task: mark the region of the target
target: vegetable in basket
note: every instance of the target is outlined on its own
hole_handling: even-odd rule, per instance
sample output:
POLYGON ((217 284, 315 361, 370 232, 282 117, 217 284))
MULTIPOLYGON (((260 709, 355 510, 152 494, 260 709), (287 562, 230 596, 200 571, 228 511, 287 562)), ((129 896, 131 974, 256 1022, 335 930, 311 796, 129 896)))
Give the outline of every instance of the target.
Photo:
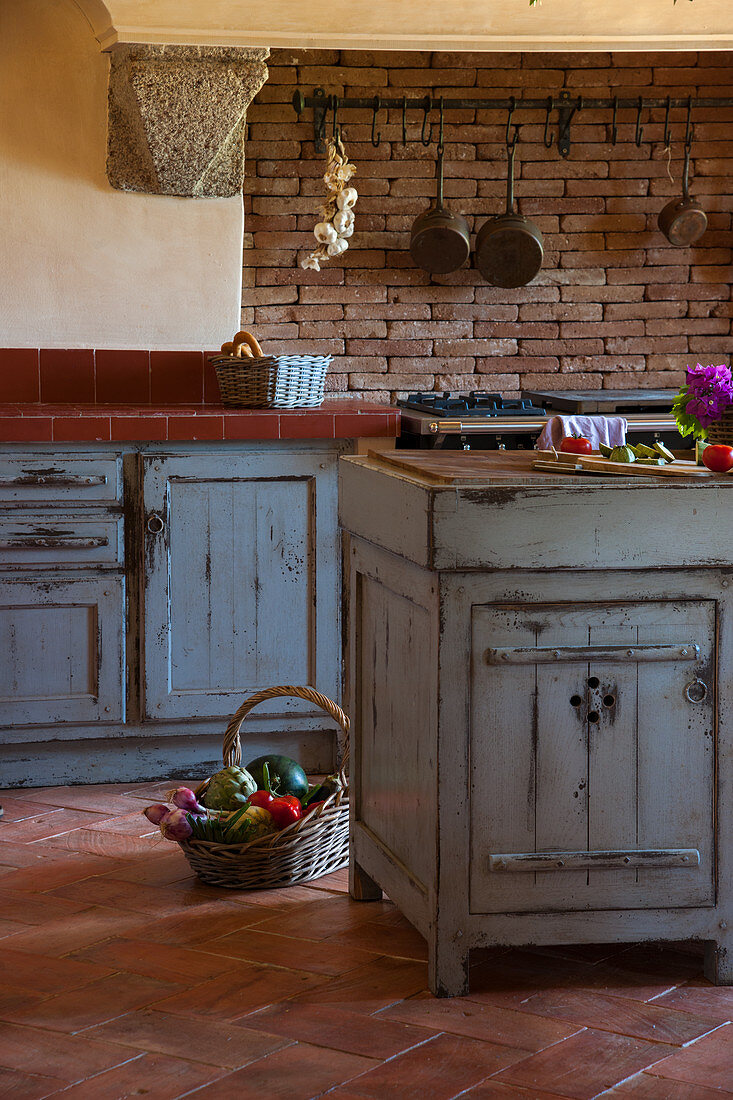
POLYGON ((224 768, 210 778, 209 784, 201 800, 204 807, 210 809, 235 810, 247 804, 250 796, 257 790, 259 784, 249 771, 233 765, 224 768))
POLYGON ((338 774, 333 774, 328 776, 319 784, 312 789, 302 800, 302 805, 304 809, 310 809, 318 803, 324 802, 332 795, 337 793, 343 789, 343 784, 338 774))
POLYGON ((269 754, 256 758, 247 765, 247 770, 255 781, 257 789, 269 789, 274 795, 293 795, 298 799, 304 798, 308 791, 308 780, 303 768, 295 761, 288 757, 276 754, 269 754), (265 763, 269 770, 269 786, 265 785, 263 770, 265 763))
POLYGON ((262 763, 262 776, 263 788, 256 791, 250 798, 250 805, 264 810, 270 815, 277 829, 284 829, 302 817, 302 806, 299 798, 294 795, 277 795, 272 793, 269 766, 266 760, 262 763))

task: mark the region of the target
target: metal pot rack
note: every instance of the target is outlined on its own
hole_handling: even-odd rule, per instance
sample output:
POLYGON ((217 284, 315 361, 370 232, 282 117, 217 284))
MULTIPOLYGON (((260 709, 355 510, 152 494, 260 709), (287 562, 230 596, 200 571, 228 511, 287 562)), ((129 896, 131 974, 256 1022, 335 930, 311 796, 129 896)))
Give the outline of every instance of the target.
POLYGON ((333 114, 332 128, 334 136, 339 132, 338 117, 342 109, 358 108, 372 110, 371 142, 377 148, 381 141, 381 134, 377 132, 378 118, 381 111, 402 110, 402 144, 407 145, 407 111, 417 111, 423 114, 419 139, 425 147, 431 143, 433 126, 429 119, 430 111, 441 109, 484 109, 507 110, 510 114, 521 109, 545 111, 544 144, 549 150, 556 140, 559 156, 568 157, 571 146, 571 122, 582 110, 609 110, 611 114, 611 144, 616 145, 618 133, 618 112, 628 110, 636 111, 634 138, 636 145, 641 146, 643 139, 642 115, 645 110, 660 109, 665 110, 664 129, 664 145, 670 144, 670 112, 681 108, 687 111, 687 138, 690 133, 690 121, 693 108, 733 107, 733 97, 700 98, 646 97, 622 98, 617 96, 609 98, 586 97, 565 91, 542 98, 443 98, 428 94, 421 98, 383 98, 378 94, 370 98, 343 98, 326 92, 323 88, 315 88, 312 95, 306 95, 299 89, 294 93, 292 103, 298 117, 307 108, 314 108, 314 148, 320 153, 324 148, 328 112, 333 114), (553 112, 557 112, 554 133, 552 119, 553 112))

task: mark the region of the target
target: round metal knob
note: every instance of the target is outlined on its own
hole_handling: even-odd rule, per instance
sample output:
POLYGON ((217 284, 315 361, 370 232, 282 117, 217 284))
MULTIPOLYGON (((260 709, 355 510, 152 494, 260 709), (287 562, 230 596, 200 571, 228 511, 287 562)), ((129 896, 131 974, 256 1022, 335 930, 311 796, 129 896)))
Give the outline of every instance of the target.
POLYGON ((701 703, 707 698, 708 690, 708 686, 701 680, 696 678, 685 687, 685 695, 689 702, 694 703, 701 703))
POLYGON ((152 513, 149 517, 147 523, 147 529, 152 534, 159 534, 164 530, 165 526, 164 522, 161 516, 156 513, 152 513))

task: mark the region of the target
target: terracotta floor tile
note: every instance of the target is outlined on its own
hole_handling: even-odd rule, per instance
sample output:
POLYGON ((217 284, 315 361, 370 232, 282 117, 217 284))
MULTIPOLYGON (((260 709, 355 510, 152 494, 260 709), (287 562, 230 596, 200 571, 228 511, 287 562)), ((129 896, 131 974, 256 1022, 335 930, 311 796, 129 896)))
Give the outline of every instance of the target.
POLYGON ((40 1076, 33 1074, 26 1074, 0 1068, 0 1098, 11 1100, 38 1100, 66 1086, 66 1081, 48 1076, 40 1076))
POLYGON ((0 823, 0 865, 9 865, 17 868, 28 867, 51 866, 54 862, 72 858, 62 851, 51 848, 34 847, 21 841, 4 840, 4 826, 0 823))
POLYGON ((491 1078, 461 1094, 461 1100, 569 1100, 556 1093, 551 1093, 535 1089, 525 1089, 518 1086, 503 1083, 491 1078))
POLYGON ((700 1039, 648 1069, 651 1075, 686 1083, 724 1090, 733 1093, 733 1024, 726 1024, 711 1034, 700 1039))
POLYGON ((231 906, 227 905, 225 909, 220 906, 207 906, 203 909, 188 909, 183 912, 158 923, 149 922, 146 938, 152 942, 167 943, 184 946, 196 945, 209 941, 216 941, 222 936, 247 928, 251 924, 262 920, 263 907, 253 906, 250 912, 243 906, 231 906))
POLYGON ((89 907, 89 903, 80 898, 73 900, 58 898, 48 894, 41 895, 22 891, 5 889, 4 879, 0 886, 0 911, 5 919, 13 920, 28 925, 37 925, 73 914, 89 907))
MULTIPOLYGON (((3 984, 0 987, 0 1018, 12 1019, 15 1012, 29 1005, 45 998, 48 994, 42 993, 24 986, 7 986, 3 984)), ((9 982, 13 980, 13 975, 3 971, 3 976, 7 977, 9 982)))
POLYGON ((573 1022, 578 1025, 680 1046, 710 1031, 718 1025, 708 1018, 659 1006, 658 1002, 646 1003, 627 998, 608 996, 584 990, 573 989, 541 992, 528 998, 521 1008, 522 1014, 535 1014, 573 1022))
POLYGON ((293 1044, 247 1066, 200 1090, 195 1100, 233 1100, 237 1097, 255 1100, 264 1095, 270 1100, 312 1100, 340 1083, 356 1077, 375 1065, 373 1060, 358 1056, 302 1044, 293 1044))
POLYGON ((733 987, 716 987, 709 983, 688 983, 680 986, 672 991, 654 999, 651 1003, 657 1006, 671 1008, 687 1012, 721 1023, 733 1022, 733 987))
POLYGON ((203 983, 158 1002, 158 1009, 176 1014, 212 1016, 220 1019, 237 1020, 261 1008, 322 984, 323 978, 301 971, 280 969, 270 967, 236 963, 214 980, 203 983))
POLYGON ((293 935, 302 939, 325 940, 352 929, 381 914, 391 904, 384 902, 360 903, 335 895, 327 898, 319 898, 314 904, 299 906, 285 916, 270 917, 257 926, 257 930, 275 932, 282 935, 293 935))
POLYGON ((231 964, 228 959, 201 951, 165 944, 150 943, 143 939, 131 939, 129 935, 124 939, 118 938, 82 948, 74 952, 72 957, 101 964, 115 970, 135 973, 162 981, 194 985, 205 981, 230 968, 231 964))
POLYGON ((118 860, 135 860, 141 857, 149 858, 161 838, 154 837, 146 838, 130 837, 107 833, 92 829, 79 828, 71 832, 44 842, 48 847, 65 851, 86 852, 93 855, 111 857, 118 860))
POLYGON ((0 972, 6 985, 12 981, 15 987, 21 989, 25 987, 37 992, 49 995, 53 995, 77 989, 111 975, 111 968, 91 963, 62 958, 52 958, 29 952, 16 951, 12 949, 12 940, 6 940, 0 947, 0 972))
MULTIPOLYGON (((118 788, 113 786, 111 790, 109 785, 80 785, 78 786, 62 786, 44 789, 42 801, 48 805, 70 809, 81 809, 88 812, 110 815, 131 813, 140 808, 138 800, 122 793, 118 788)), ((37 792, 29 789, 22 794, 28 802, 33 797, 38 797, 37 792)), ((0 804, 5 805, 5 796, 3 793, 0 797, 0 804)))
POLYGON ((310 881, 308 885, 310 889, 319 890, 323 890, 341 893, 348 893, 349 885, 348 887, 349 873, 347 867, 316 879, 310 881))
POLYGON ((573 1023, 565 1024, 509 1009, 473 1002, 465 998, 437 999, 427 992, 402 1001, 381 1012, 380 1018, 396 1020, 411 1024, 517 1048, 528 1053, 536 1052, 564 1039, 581 1029, 573 1023))
POLYGON ((501 1046, 464 1037, 444 1034, 432 1038, 425 1043, 384 1063, 349 1083, 349 1088, 356 1096, 381 1100, 387 1097, 398 1097, 402 1100, 449 1100, 498 1071, 525 1057, 526 1053, 507 1046, 501 1046))
POLYGON ((24 843, 55 838, 88 824, 98 819, 95 814, 83 811, 49 808, 21 821, 2 823, 2 836, 4 841, 20 841, 24 843))
POLYGON ((58 1032, 0 1022, 0 1066, 26 1073, 31 1073, 58 1078, 67 1083, 74 1082, 128 1060, 140 1053, 118 1045, 81 1036, 71 1036, 58 1032))
POLYGON ((86 826, 93 831, 120 833, 119 834, 138 837, 151 836, 161 841, 165 840, 161 835, 158 827, 153 825, 140 810, 136 809, 134 811, 108 818, 100 814, 97 822, 86 826))
MULTIPOLYGON (((161 918, 191 908, 218 906, 221 902, 220 896, 211 887, 205 892, 196 888, 178 889, 175 883, 163 892, 156 886, 145 883, 134 883, 111 877, 96 877, 81 883, 74 883, 51 892, 48 896, 52 898, 65 898, 75 900, 85 898, 88 905, 94 904, 113 907, 119 910, 151 914, 161 918)), ((128 839, 120 837, 123 843, 128 839)))
POLYGON ((430 1038, 432 1032, 424 1028, 408 1026, 400 1022, 348 1012, 331 1006, 289 1001, 262 1010, 247 1018, 246 1025, 294 1040, 379 1059, 388 1059, 430 1038))
POLYGON ((29 927, 25 924, 15 921, 0 919, 0 939, 3 939, 25 930, 29 927))
POLYGON ((638 1100, 723 1100, 728 1094, 717 1089, 655 1077, 645 1071, 622 1083, 612 1090, 604 1094, 604 1100, 612 1100, 616 1097, 620 1100, 631 1098, 638 1100))
MULTIPOLYGON (((231 892, 232 900, 248 906, 258 904, 268 908, 291 910, 295 908, 299 909, 309 903, 318 904, 325 904, 330 901, 338 899, 338 894, 313 888, 309 885, 298 885, 286 888, 256 891, 231 892)), ((349 905, 355 904, 348 898, 349 905)))
POLYGON ((231 1069, 239 1068, 287 1044, 290 1040, 251 1027, 238 1025, 202 1017, 192 1018, 169 1014, 153 1009, 142 1009, 121 1016, 84 1033, 90 1037, 129 1046, 135 1049, 164 1054, 174 1057, 190 1058, 195 1054, 195 1061, 231 1069))
POLYGON ((131 974, 116 974, 83 987, 50 997, 37 1004, 14 1013, 13 1020, 27 1025, 70 1033, 76 1032, 114 1018, 131 1009, 142 1007, 161 1000, 179 988, 168 982, 161 982, 131 974))
POLYGON ((314 1004, 328 1004, 364 1014, 372 1014, 396 1002, 427 989, 427 971, 424 964, 408 960, 381 958, 298 996, 296 1000, 314 1004))
POLYGON ((201 943, 198 949, 227 957, 278 966, 291 967, 296 959, 298 969, 316 973, 336 976, 372 961, 377 957, 376 953, 331 941, 320 942, 303 940, 248 928, 239 930, 223 937, 201 943))
POLYGON ((386 955, 423 961, 427 961, 427 945, 425 939, 411 926, 381 924, 376 921, 366 920, 349 929, 327 938, 326 944, 358 945, 377 954, 386 955))
POLYGON ((43 925, 27 928, 5 945, 16 951, 26 951, 46 956, 63 956, 114 936, 131 935, 140 935, 149 922, 142 914, 120 913, 110 908, 95 906, 82 912, 51 921, 43 925))
POLYGON ((33 893, 49 892, 59 887, 107 873, 121 865, 110 859, 96 857, 86 853, 55 853, 60 857, 52 861, 41 858, 30 865, 13 869, 10 875, 3 879, 0 888, 33 893))
POLYGON ((11 822, 15 822, 47 813, 54 809, 54 805, 50 803, 33 802, 27 799, 18 799, 11 796, 3 796, 0 802, 3 809, 2 823, 0 829, 11 822))
POLYGON ((673 1047, 588 1029, 532 1056, 497 1075, 498 1079, 525 1087, 542 1089, 579 1100, 587 1100, 672 1053, 673 1047))
POLYGON ((157 887, 166 886, 190 877, 188 865, 181 859, 179 849, 172 852, 161 852, 151 853, 149 857, 134 863, 118 864, 112 876, 123 881, 144 883, 157 887))
POLYGON ((173 1100, 202 1086, 224 1074, 225 1070, 191 1061, 170 1058, 156 1054, 147 1054, 66 1089, 63 1094, 63 1100, 115 1100, 140 1094, 148 1094, 156 1100, 173 1100))

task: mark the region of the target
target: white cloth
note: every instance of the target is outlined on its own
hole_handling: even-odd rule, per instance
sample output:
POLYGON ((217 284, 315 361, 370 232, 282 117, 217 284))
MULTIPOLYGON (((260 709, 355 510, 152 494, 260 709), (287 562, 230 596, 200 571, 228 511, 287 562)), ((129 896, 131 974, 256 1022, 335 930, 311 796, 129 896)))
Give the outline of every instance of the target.
POLYGON ((547 421, 536 443, 536 450, 558 449, 563 439, 569 436, 582 436, 589 440, 594 451, 598 451, 600 442, 610 447, 623 446, 626 440, 627 419, 620 416, 612 416, 554 415, 547 421))

